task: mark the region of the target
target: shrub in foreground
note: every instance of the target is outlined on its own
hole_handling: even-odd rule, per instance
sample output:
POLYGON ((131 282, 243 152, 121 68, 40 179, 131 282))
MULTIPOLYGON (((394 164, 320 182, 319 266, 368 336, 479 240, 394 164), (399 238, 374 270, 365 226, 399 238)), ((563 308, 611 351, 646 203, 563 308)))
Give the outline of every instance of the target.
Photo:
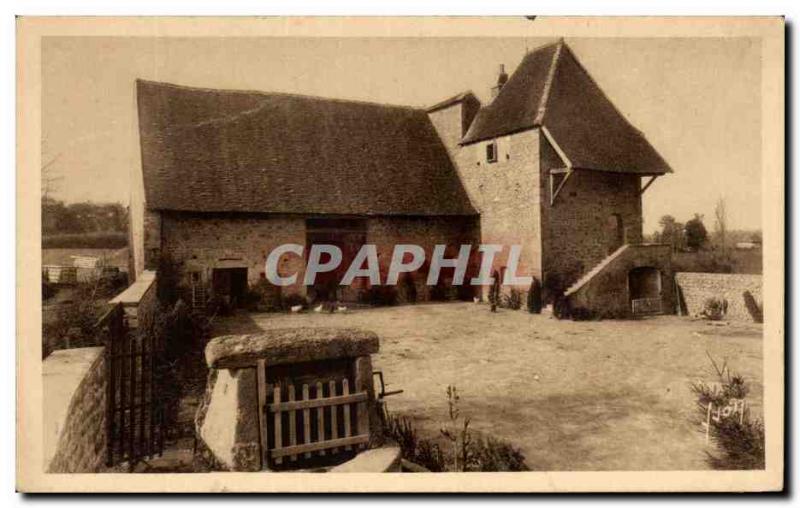
POLYGON ((431 472, 456 471, 474 471, 483 472, 506 471, 525 471, 529 470, 521 451, 505 441, 489 436, 482 436, 470 429, 470 417, 462 417, 459 405, 460 397, 455 386, 447 386, 448 408, 448 423, 439 431, 447 446, 441 446, 434 440, 420 437, 408 418, 385 414, 385 433, 399 444, 403 458, 426 468, 431 472))
POLYGON ((698 414, 697 418, 705 423, 709 416, 708 407, 723 409, 722 416, 710 419, 709 434, 718 448, 718 453, 707 452, 707 461, 712 468, 727 470, 756 470, 765 468, 765 439, 763 422, 758 419, 753 419, 744 405, 741 414, 730 413, 726 415, 723 408, 729 407, 736 401, 744 401, 750 389, 742 376, 732 373, 725 362, 720 366, 709 356, 719 381, 715 384, 700 382, 692 384, 691 388, 697 399, 698 414))

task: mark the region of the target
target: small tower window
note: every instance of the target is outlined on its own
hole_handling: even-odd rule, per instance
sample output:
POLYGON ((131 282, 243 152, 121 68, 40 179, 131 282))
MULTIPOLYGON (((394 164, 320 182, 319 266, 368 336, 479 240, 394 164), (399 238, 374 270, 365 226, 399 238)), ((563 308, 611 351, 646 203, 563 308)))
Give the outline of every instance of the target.
POLYGON ((486 146, 486 158, 487 162, 492 163, 497 162, 498 158, 497 147, 497 141, 491 141, 486 146))

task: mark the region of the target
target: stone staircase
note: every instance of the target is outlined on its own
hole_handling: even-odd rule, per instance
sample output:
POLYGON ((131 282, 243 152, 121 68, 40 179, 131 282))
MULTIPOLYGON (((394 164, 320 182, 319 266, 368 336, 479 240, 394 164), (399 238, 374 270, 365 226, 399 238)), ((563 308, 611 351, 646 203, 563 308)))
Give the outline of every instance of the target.
POLYGON ((577 291, 605 269, 610 264, 627 250, 631 246, 628 244, 624 244, 611 254, 609 255, 587 272, 581 277, 565 291, 564 296, 569 296, 577 291))

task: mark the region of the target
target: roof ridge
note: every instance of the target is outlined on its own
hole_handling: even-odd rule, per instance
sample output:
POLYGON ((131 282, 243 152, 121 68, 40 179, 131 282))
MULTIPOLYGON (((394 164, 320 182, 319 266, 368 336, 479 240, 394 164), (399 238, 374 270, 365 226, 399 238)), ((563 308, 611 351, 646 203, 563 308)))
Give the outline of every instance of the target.
POLYGON ((564 39, 562 38, 556 42, 556 48, 554 52, 545 82, 541 98, 538 107, 536 116, 533 124, 538 125, 542 124, 546 111, 547 104, 549 97, 556 70, 559 62, 562 49, 565 44, 564 39))
POLYGON ((375 106, 425 112, 426 108, 406 105, 393 104, 355 99, 349 99, 317 96, 297 93, 277 91, 267 91, 248 89, 240 89, 218 88, 201 87, 149 80, 140 78, 136 78, 136 82, 138 82, 170 88, 210 93, 224 93, 256 95, 265 97, 274 96, 279 96, 306 99, 324 102, 334 102, 375 106))
POLYGON ((436 103, 431 106, 425 108, 425 111, 429 113, 433 112, 437 110, 442 109, 450 105, 464 100, 467 96, 471 96, 475 97, 474 92, 470 89, 469 89, 449 97, 436 103))
POLYGON ((525 58, 529 55, 552 46, 564 43, 564 38, 560 36, 556 41, 552 42, 548 42, 535 47, 535 48, 526 51, 525 58))

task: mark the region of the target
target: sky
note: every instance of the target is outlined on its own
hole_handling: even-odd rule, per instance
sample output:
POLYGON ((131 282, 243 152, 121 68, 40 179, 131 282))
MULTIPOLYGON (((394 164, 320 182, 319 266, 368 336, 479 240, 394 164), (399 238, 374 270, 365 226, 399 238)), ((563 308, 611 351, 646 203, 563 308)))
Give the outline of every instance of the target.
MULTIPOLYGON (((42 43, 42 161, 53 178, 51 196, 67 201, 128 202, 130 173, 139 163, 134 79, 139 78, 200 87, 274 91, 424 107, 469 89, 486 105, 500 63, 512 72, 527 51, 554 40, 550 38, 290 38, 286 37, 240 38, 46 37, 42 43)), ((744 38, 569 38, 565 41, 619 110, 641 131, 675 171, 655 181, 643 196, 644 229, 647 234, 658 228, 658 219, 668 213, 683 222, 700 212, 711 230, 717 199, 725 198, 730 229, 761 229, 761 56, 757 39, 744 38)))

